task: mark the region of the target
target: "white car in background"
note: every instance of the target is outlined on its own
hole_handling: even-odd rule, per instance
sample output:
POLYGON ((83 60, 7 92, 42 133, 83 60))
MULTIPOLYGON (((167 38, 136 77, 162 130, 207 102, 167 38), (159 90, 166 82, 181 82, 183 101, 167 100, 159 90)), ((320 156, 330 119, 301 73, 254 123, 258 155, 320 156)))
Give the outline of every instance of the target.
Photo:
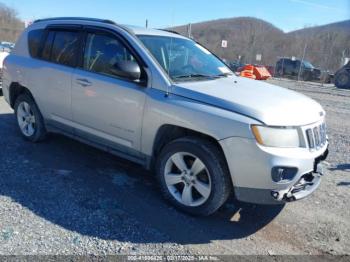
POLYGON ((10 42, 4 42, 4 41, 0 43, 0 52, 4 52, 4 51, 9 53, 14 48, 15 44, 10 42))
POLYGON ((5 59, 9 54, 8 52, 1 52, 0 50, 0 89, 2 89, 2 75, 3 63, 5 59))
POLYGON ((3 67, 3 62, 5 58, 9 55, 9 52, 0 52, 0 69, 4 68, 3 67))

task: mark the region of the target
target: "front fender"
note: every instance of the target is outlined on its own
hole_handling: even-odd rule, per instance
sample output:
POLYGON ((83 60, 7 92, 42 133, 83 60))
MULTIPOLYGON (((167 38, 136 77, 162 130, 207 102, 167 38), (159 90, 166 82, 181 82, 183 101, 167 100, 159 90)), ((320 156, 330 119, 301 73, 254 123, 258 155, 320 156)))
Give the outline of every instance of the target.
POLYGON ((249 138, 253 138, 250 128, 250 124, 258 124, 258 121, 229 111, 179 96, 171 94, 167 95, 162 91, 151 88, 147 90, 147 99, 144 111, 143 125, 141 147, 144 154, 151 156, 153 151, 153 145, 158 129, 165 125, 172 125, 192 130, 209 136, 219 140, 234 136, 249 138))

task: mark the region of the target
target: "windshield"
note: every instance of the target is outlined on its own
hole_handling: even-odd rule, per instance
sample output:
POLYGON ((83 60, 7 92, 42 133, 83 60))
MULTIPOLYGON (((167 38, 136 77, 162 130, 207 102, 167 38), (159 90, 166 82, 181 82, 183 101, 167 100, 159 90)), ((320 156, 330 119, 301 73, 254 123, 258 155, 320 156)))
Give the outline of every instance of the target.
POLYGON ((185 81, 190 79, 222 77, 233 74, 228 67, 205 48, 191 40, 174 37, 160 36, 150 36, 140 35, 139 38, 152 54, 163 68, 173 80, 180 81, 185 81))
POLYGON ((311 69, 315 67, 309 62, 304 60, 303 63, 304 67, 306 68, 310 68, 311 69))

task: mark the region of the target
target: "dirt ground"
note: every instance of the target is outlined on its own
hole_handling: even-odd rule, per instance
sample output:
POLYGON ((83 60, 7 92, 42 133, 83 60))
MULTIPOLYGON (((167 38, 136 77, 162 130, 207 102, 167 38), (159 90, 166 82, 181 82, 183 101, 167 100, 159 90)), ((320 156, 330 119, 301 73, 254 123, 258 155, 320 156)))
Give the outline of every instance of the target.
POLYGON ((286 254, 350 254, 350 90, 339 90, 332 86, 323 86, 311 83, 298 83, 287 80, 270 80, 270 82, 301 92, 320 102, 327 111, 327 120, 330 143, 330 152, 325 176, 319 189, 310 198, 283 206, 260 206, 244 204, 231 200, 216 215, 205 218, 194 218, 176 211, 161 199, 152 174, 131 163, 59 135, 53 135, 45 142, 38 144, 32 144, 23 140, 18 133, 13 112, 0 96, 0 254, 93 254, 97 255, 114 254, 215 254, 263 254, 267 255, 286 254))

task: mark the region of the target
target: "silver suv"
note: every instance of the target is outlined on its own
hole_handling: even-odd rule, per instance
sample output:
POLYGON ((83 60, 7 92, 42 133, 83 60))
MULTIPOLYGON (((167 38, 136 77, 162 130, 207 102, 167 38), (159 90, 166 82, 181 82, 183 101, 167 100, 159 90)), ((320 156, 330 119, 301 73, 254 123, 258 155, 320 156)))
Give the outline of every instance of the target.
POLYGON ((59 132, 140 164, 154 171, 164 197, 179 209, 195 215, 209 215, 219 209, 233 192, 236 198, 241 201, 264 204, 277 204, 300 199, 310 195, 319 185, 322 174, 321 161, 326 159, 328 144, 325 128, 325 112, 319 104, 305 96, 276 86, 235 76, 226 65, 204 47, 192 40, 171 32, 119 25, 107 20, 80 18, 56 18, 37 21, 24 31, 12 53, 6 58, 4 66, 4 96, 15 112, 20 132, 27 139, 34 142, 42 141, 48 132, 59 132))

